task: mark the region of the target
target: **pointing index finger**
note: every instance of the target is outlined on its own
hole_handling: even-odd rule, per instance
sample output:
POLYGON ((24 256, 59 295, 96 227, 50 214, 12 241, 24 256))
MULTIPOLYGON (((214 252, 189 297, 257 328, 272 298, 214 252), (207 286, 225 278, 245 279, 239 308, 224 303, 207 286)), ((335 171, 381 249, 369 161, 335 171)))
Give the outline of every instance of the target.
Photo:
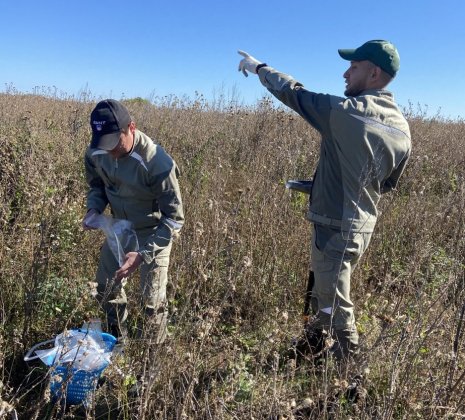
POLYGON ((242 50, 238 50, 238 53, 242 56, 246 58, 251 56, 246 52, 242 50))

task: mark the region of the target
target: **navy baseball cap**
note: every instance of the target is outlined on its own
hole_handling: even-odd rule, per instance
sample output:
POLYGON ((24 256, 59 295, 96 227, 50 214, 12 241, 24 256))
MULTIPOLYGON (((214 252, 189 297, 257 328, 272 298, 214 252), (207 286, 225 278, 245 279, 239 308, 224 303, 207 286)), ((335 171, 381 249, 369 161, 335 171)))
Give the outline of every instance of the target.
POLYGON ((92 148, 97 148, 109 151, 114 149, 119 143, 122 130, 126 129, 131 122, 131 118, 129 112, 125 106, 118 101, 111 99, 107 99, 98 103, 91 114, 90 122, 92 130, 92 138, 90 146, 92 148))
POLYGON ((400 66, 400 58, 396 47, 388 41, 382 40, 372 40, 365 43, 361 46, 355 49, 339 49, 338 52, 343 59, 351 61, 362 61, 366 60, 370 61, 393 77, 395 76, 400 66))

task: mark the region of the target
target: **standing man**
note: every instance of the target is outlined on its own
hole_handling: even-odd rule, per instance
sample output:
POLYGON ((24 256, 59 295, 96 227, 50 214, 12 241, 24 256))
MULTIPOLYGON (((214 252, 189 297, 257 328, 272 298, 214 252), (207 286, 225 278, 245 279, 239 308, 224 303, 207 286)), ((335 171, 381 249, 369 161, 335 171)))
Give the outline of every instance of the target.
POLYGON ((275 97, 295 111, 322 135, 319 161, 314 175, 307 218, 314 224, 312 240, 312 267, 315 278, 312 294, 312 308, 314 316, 305 329, 310 350, 316 352, 322 349, 325 337, 329 334, 335 341, 329 351, 337 360, 345 359, 356 354, 358 347, 358 335, 355 323, 353 304, 350 298, 350 276, 355 266, 367 248, 377 219, 377 204, 382 194, 395 188, 410 155, 411 145, 409 126, 395 102, 392 94, 385 89, 399 71, 399 54, 392 43, 382 40, 372 40, 355 49, 339 49, 339 55, 350 62, 350 66, 343 75, 346 82, 345 97, 311 92, 290 76, 279 72, 242 51, 238 52, 244 57, 239 64, 239 70, 245 73, 258 74, 260 81, 275 97))
POLYGON ((87 212, 82 223, 84 229, 92 229, 92 219, 94 215, 102 213, 109 203, 113 218, 128 220, 133 223, 140 247, 137 252, 128 252, 121 268, 106 241, 101 249, 100 260, 96 275, 98 299, 106 313, 109 330, 117 337, 124 338, 126 330, 127 300, 124 290, 125 279, 140 266, 140 284, 146 327, 155 328, 156 343, 162 343, 166 336, 166 328, 168 313, 166 293, 169 260, 173 236, 180 231, 184 221, 182 202, 177 178, 179 174, 176 164, 163 148, 156 144, 146 135, 138 130, 127 109, 123 104, 115 100, 108 99, 99 102, 91 113, 90 122, 92 130, 92 140, 85 154, 85 170, 89 189, 87 197, 87 212))

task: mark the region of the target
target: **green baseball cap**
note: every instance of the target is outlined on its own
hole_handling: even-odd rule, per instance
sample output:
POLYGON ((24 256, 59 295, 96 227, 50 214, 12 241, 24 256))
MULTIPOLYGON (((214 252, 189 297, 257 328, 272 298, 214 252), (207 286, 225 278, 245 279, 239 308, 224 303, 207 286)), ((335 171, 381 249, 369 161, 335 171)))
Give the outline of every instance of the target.
POLYGON ((361 46, 355 49, 339 49, 338 52, 343 59, 351 61, 362 61, 367 60, 378 66, 390 75, 394 77, 399 69, 400 65, 400 58, 396 47, 388 41, 382 40, 372 40, 365 43, 361 46))

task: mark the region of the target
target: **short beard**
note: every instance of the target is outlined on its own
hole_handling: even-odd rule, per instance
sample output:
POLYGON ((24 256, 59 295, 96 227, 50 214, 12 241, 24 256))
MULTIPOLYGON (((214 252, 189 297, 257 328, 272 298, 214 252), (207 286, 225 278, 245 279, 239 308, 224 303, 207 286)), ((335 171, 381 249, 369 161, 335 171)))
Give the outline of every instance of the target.
POLYGON ((363 90, 347 89, 344 91, 344 95, 348 97, 355 97, 360 95, 363 90))

